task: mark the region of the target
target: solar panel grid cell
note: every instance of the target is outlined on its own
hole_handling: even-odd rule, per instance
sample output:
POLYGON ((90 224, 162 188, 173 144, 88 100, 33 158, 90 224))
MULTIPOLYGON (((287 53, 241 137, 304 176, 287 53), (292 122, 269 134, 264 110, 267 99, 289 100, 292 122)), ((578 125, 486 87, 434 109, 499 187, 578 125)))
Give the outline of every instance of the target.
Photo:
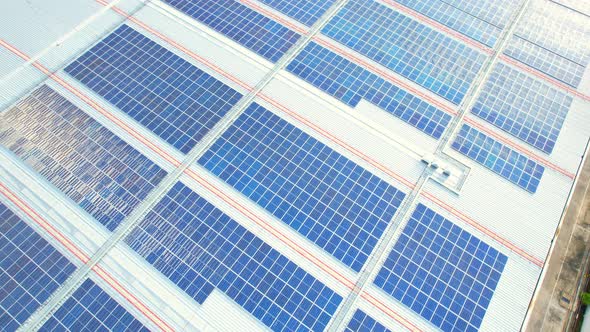
POLYGON ((390 330, 365 313, 359 309, 357 309, 354 314, 352 318, 347 326, 344 331, 347 332, 390 332, 390 330))
POLYGON ((419 204, 405 227, 374 282, 380 288, 444 331, 478 331, 508 258, 496 250, 427 207, 423 204, 419 204))
POLYGON ((110 296, 90 279, 86 279, 82 284, 46 322, 39 330, 40 331, 121 331, 148 332, 149 330, 139 321, 114 299, 110 296))
POLYGON ((309 330, 320 331, 324 329, 342 300, 340 296, 201 197, 179 182, 170 191, 132 232, 125 241, 151 264, 198 302, 202 304, 216 287, 274 331, 286 330, 309 330))
POLYGON ((75 271, 76 267, 71 263, 49 243, 38 234, 22 220, 4 205, 0 203, 0 330, 5 331, 16 331, 19 326, 24 323, 35 310, 41 306, 62 283, 75 271))
POLYGON ((499 175, 522 188, 532 193, 536 192, 545 169, 543 166, 477 130, 469 126, 464 124, 460 130, 455 140, 452 144, 452 148, 474 160, 499 175))
POLYGON ((318 1, 310 0, 258 0, 261 2, 281 12, 310 27, 337 1, 335 0, 318 1))
POLYGON ((183 153, 188 153, 196 144, 237 102, 242 95, 200 69, 126 25, 123 25, 116 30, 66 68, 65 71, 83 83, 183 153))
POLYGON ((493 70, 472 110, 474 114, 504 130, 533 146, 550 154, 554 148, 561 129, 573 100, 572 97, 536 79, 499 62, 493 70))
POLYGON ((351 107, 355 107, 363 98, 418 129, 435 138, 439 139, 450 120, 451 116, 378 76, 337 54, 315 43, 311 42, 287 67, 289 71, 318 88, 340 100, 351 107))
POLYGON ((163 0, 168 4, 198 21, 221 33, 254 52, 272 62, 276 62, 299 39, 300 35, 237 1, 231 0, 210 1, 206 0, 163 0))
POLYGON ((49 87, 44 85, 33 92, 15 106, 2 114, 2 120, 11 125, 0 128, 0 143, 15 154, 111 231, 115 229, 119 224, 164 177, 167 173, 150 160, 49 87))
POLYGON ((199 163, 307 238, 356 271, 360 270, 404 198, 405 194, 276 115, 254 102, 201 158, 199 163))
POLYGON ((462 100, 482 65, 486 57, 483 53, 471 48, 388 7, 375 1, 352 0, 322 29, 322 33, 377 62, 386 67, 450 101, 455 104, 459 104, 462 100))

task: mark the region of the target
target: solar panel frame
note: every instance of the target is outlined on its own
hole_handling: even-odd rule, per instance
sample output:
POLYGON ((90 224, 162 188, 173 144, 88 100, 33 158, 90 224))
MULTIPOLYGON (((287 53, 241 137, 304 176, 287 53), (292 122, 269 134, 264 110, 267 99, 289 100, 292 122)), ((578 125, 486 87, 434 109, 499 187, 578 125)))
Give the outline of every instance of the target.
POLYGON ((75 78, 184 154, 188 153, 241 98, 242 94, 129 26, 123 24, 97 44, 65 68, 65 72, 75 78))
POLYGON ((201 305, 215 288, 221 291, 264 324, 274 330, 293 330, 300 329, 323 330, 341 302, 342 297, 227 215, 182 183, 178 181, 124 240, 129 246, 201 305))
POLYGON ((361 269, 406 195, 355 163, 258 104, 252 103, 197 162, 251 199, 283 222, 357 272, 361 269))
POLYGON ((46 85, 42 85, 12 108, 0 115, 11 126, 0 129, 0 143, 5 146, 25 163, 97 220, 112 232, 121 222, 163 179, 167 172, 65 98, 46 85))

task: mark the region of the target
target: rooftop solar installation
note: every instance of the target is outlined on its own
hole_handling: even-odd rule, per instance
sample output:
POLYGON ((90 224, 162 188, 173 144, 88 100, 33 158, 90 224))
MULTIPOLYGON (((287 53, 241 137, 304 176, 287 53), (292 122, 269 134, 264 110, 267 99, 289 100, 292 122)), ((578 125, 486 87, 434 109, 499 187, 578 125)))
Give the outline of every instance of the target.
POLYGON ((291 124, 254 102, 198 162, 310 240, 356 271, 360 270, 403 200, 405 194, 291 124))
POLYGON ((76 268, 72 263, 4 204, 0 203, 0 325, 3 331, 16 331, 53 293, 73 273, 76 268))
POLYGON ((288 0, 261 0, 261 2, 283 13, 308 26, 312 26, 337 0, 316 1, 310 0, 296 0, 292 1, 288 0))
MULTIPOLYGON (((189 16, 215 30, 270 61, 275 63, 300 38, 299 34, 250 8, 236 0, 209 1, 205 0, 165 0, 163 1, 189 16)), ((280 6, 276 0, 276 5, 280 6)))
POLYGON ((203 303, 214 289, 218 289, 267 326, 274 330, 323 330, 343 298, 326 286, 211 204, 179 182, 171 190, 154 208, 127 238, 126 242, 143 257, 199 303, 203 303))
POLYGON ((444 331, 478 331, 508 258, 492 247, 420 203, 416 208, 374 282, 386 292, 444 331))
POLYGON ((533 193, 537 190, 545 169, 545 167, 472 127, 468 125, 464 124, 461 128, 452 145, 452 148, 465 155, 511 182, 524 189, 533 193))
POLYGON ((166 172, 157 165, 62 96, 44 84, 22 100, 14 107, 0 114, 3 125, 0 129, 0 143, 51 183, 82 208, 93 216, 110 231, 114 230, 120 223, 147 195, 165 176, 166 172))
POLYGON ((148 332, 149 330, 122 306, 100 287, 90 279, 86 279, 64 304, 53 314, 38 331, 132 331, 148 332))
POLYGON ((536 330, 543 324, 550 330, 565 330, 566 316, 544 316, 546 312, 566 312, 558 301, 557 270, 564 278, 578 274, 556 248, 574 248, 581 237, 560 230, 574 229, 570 215, 578 205, 590 138, 590 8, 583 1, 561 0, 151 0, 56 0, 52 11, 44 0, 13 1, 0 11, 0 52, 9 62, 0 78, 0 331, 32 330, 53 331, 469 331, 480 332, 536 330))
POLYGON ((551 153, 553 150, 573 99, 572 97, 536 79, 506 65, 499 64, 493 71, 471 112, 544 152, 551 153))
POLYGON ((452 39, 437 31, 376 1, 352 0, 338 13, 321 32, 397 73, 423 86, 433 92, 456 104, 460 103, 467 92, 485 58, 484 54, 452 39))
POLYGON ((352 107, 356 107, 363 98, 425 133, 437 139, 440 138, 450 120, 451 116, 368 70, 316 43, 311 42, 288 66, 287 70, 327 93, 337 98, 344 103, 352 107))
POLYGON ((352 318, 346 327, 345 332, 358 332, 362 331, 379 332, 389 332, 390 330, 365 313, 359 309, 357 309, 354 314, 352 318))
POLYGON ((241 98, 241 94, 125 24, 124 24, 67 67, 65 71, 76 78, 183 153, 187 153, 231 108, 241 98))
POLYGON ((443 24, 448 27, 457 31, 487 46, 493 47, 500 36, 503 29, 513 13, 514 9, 514 5, 509 1, 495 1, 491 0, 483 1, 445 1, 441 0, 431 1, 424 1, 398 0, 397 2, 443 24))

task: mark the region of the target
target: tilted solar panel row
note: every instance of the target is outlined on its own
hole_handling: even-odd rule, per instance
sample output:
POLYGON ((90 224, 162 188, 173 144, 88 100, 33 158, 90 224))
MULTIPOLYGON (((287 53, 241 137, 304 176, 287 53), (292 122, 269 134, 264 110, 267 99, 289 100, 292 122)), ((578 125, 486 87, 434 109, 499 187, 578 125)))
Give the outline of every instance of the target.
POLYGON ((275 331, 290 330, 324 330, 343 298, 323 284, 269 245, 184 185, 179 181, 126 238, 125 242, 157 269, 199 303, 203 303, 214 289, 221 291, 264 324, 275 331))
POLYGON ((183 153, 188 153, 207 132, 235 105, 242 95, 200 69, 126 25, 122 25, 117 29, 67 67, 65 71, 83 83, 183 153))
POLYGON ((376 285, 430 322, 444 331, 477 331, 481 324, 508 258, 490 246, 422 204, 419 204, 401 234, 374 281, 376 285))
POLYGON ((493 47, 501 35, 502 31, 509 21, 516 8, 512 1, 504 0, 500 1, 492 0, 481 1, 469 0, 446 1, 442 0, 421 0, 417 1, 413 0, 394 0, 397 2, 420 13, 489 47, 493 47))
POLYGON ((358 52, 380 64, 454 103, 459 105, 486 59, 485 54, 447 36, 442 33, 406 16, 383 4, 374 1, 352 0, 322 29, 322 33, 358 52))
POLYGON ((590 19, 575 12, 563 8, 556 4, 549 1, 534 1, 518 26, 505 51, 507 55, 515 59, 575 88, 579 86, 586 68, 590 62, 590 30, 589 25, 590 19))
POLYGON ((108 229, 113 231, 163 178, 167 173, 145 156, 97 122, 73 104, 44 84, 21 101, 14 107, 0 114, 0 144, 8 149, 51 183, 108 229))
POLYGON ((391 331, 371 317, 359 309, 357 309, 354 314, 344 331, 347 332, 391 332, 391 331))
POLYGON ((464 124, 461 128, 455 140, 452 144, 452 148, 465 155, 504 178, 524 189, 535 194, 545 169, 545 167, 527 157, 468 125, 464 124))
POLYGON ((59 307, 39 330, 44 332, 73 331, 120 331, 149 332, 149 330, 120 304, 90 279, 86 279, 70 297, 59 307))
POLYGON ((316 1, 314 0, 258 0, 261 2, 306 25, 310 27, 337 1, 335 0, 316 1))
POLYGON ((16 331, 57 289, 75 271, 76 266, 37 233, 6 206, 0 202, 0 330, 5 331, 16 331))
POLYGON ((301 130, 254 102, 198 161, 203 166, 310 240, 356 271, 360 271, 404 198, 405 194, 301 130))
POLYGON ((200 22, 221 33, 268 60, 272 62, 278 61, 301 36, 277 22, 234 0, 220 0, 216 1, 202 0, 163 0, 163 1, 200 22))
POLYGON ((322 46, 312 41, 287 67, 286 69, 309 83, 352 107, 356 107, 363 98, 384 110, 436 139, 440 138, 450 120, 451 116, 379 76, 322 46))
POLYGON ((487 121, 504 130, 516 137, 546 153, 552 153, 561 129, 573 100, 571 96, 549 85, 505 64, 498 63, 494 68, 471 112, 487 121))

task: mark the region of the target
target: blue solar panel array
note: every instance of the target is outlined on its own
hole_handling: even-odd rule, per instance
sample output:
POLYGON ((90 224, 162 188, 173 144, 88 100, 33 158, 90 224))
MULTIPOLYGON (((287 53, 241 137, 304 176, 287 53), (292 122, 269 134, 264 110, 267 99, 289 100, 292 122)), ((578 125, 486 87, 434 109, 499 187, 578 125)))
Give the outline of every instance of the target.
POLYGON ((508 258, 490 246, 422 204, 419 204, 404 229, 374 282, 380 288, 444 331, 477 331, 480 326, 508 258))
POLYGON ((253 10, 237 1, 231 0, 219 0, 215 1, 205 0, 163 0, 168 4, 224 35, 272 62, 276 62, 300 38, 299 34, 253 10))
POLYGON ((203 303, 214 288, 219 289, 259 320, 273 330, 310 330, 323 331, 343 298, 327 287, 231 218, 179 182, 170 191, 132 232, 125 241, 151 264, 198 302, 203 303))
POLYGON ((506 1, 488 0, 484 1, 478 0, 461 0, 455 1, 435 0, 394 0, 397 2, 447 26, 487 46, 493 47, 507 23, 513 10, 506 10, 515 8, 510 1, 506 1))
POLYGON ((119 331, 150 332, 147 328, 123 307, 90 279, 86 279, 82 284, 47 321, 39 330, 44 332, 55 331, 83 331, 87 332, 96 331, 119 331))
POLYGON ((354 314, 352 318, 347 326, 344 331, 347 332, 390 332, 390 330, 365 313, 359 309, 357 309, 354 314))
POLYGON ((67 67, 65 71, 83 83, 183 153, 188 153, 196 144, 237 102, 242 95, 200 69, 126 25, 123 25, 67 67))
POLYGON ((316 1, 314 0, 258 0, 261 2, 281 12, 310 27, 337 1, 335 0, 316 1))
POLYGON ((310 240, 330 253, 357 272, 361 269, 404 198, 405 194, 276 115, 254 102, 200 159, 199 163, 310 240))
POLYGON ((4 205, 0 202, 0 331, 14 331, 30 317, 71 274, 75 271, 76 267, 22 220, 4 205))
POLYGON ((465 124, 464 124, 451 147, 482 165, 522 188, 535 194, 545 169, 542 165, 515 151, 481 132, 465 124))
POLYGON ((372 73, 366 69, 327 49, 311 41, 304 49, 287 67, 288 70, 316 87, 337 98, 351 107, 355 107, 363 98, 436 139, 440 138, 450 120, 451 116, 409 93, 397 87, 390 82, 372 73))
POLYGON ((323 28, 322 33, 377 62, 397 73, 421 85, 455 104, 459 104, 462 100, 486 58, 484 54, 463 44, 396 11, 377 1, 352 0, 323 28))
POLYGON ((551 1, 545 2, 535 2, 527 12, 515 32, 505 50, 505 54, 573 87, 578 87, 587 66, 590 62, 590 35, 587 28, 588 23, 587 18, 580 17, 579 13, 567 10, 551 1))
POLYGON ((573 100, 572 97, 534 78, 499 62, 494 69, 486 83, 472 111, 476 115, 545 152, 551 153, 556 143, 559 134, 573 100))
POLYGON ((15 154, 111 231, 130 213, 167 174, 164 170, 100 124, 70 102, 47 86, 43 85, 11 109, 2 114, 2 120, 12 125, 0 129, 0 144, 11 150, 15 154))

